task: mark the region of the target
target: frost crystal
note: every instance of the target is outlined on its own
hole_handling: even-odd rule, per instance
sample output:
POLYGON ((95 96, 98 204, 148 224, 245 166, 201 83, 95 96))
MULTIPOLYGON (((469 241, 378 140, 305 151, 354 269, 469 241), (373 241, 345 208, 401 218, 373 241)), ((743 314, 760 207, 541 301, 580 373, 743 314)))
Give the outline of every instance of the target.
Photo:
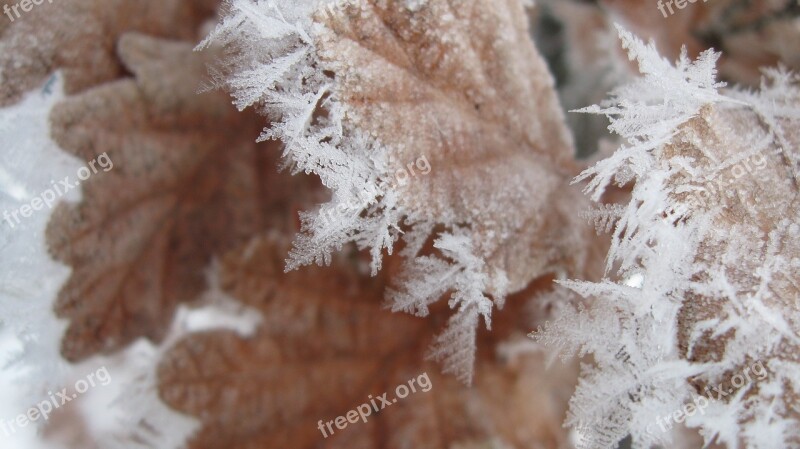
POLYGON ((402 282, 389 296, 393 308, 425 316, 429 305, 451 291, 451 307, 457 311, 447 331, 434 343, 433 356, 444 361, 445 369, 470 382, 478 317, 482 315, 488 325, 493 304, 545 273, 581 265, 584 244, 576 233, 557 232, 570 217, 565 206, 581 200, 560 188, 576 172, 572 164, 572 146, 547 68, 531 43, 523 4, 519 0, 479 1, 467 8, 456 8, 442 0, 395 2, 361 0, 330 2, 303 1, 285 5, 269 1, 230 1, 226 18, 201 47, 217 42, 227 46, 234 69, 229 73, 217 73, 214 80, 232 91, 238 108, 256 107, 273 121, 260 137, 284 142, 284 164, 294 172, 314 173, 332 193, 332 199, 316 211, 302 213, 302 231, 287 259, 287 270, 314 263, 329 264, 332 252, 351 242, 371 252, 373 275, 380 269, 383 251, 390 253, 401 235, 406 244, 402 254, 408 261, 402 282), (409 180, 399 175, 423 157, 432 173, 409 180))
POLYGON ((638 61, 643 78, 617 90, 610 102, 581 110, 610 117, 611 129, 626 140, 616 153, 587 170, 575 180, 590 180, 586 191, 599 201, 609 183, 633 184, 630 202, 622 206, 609 206, 589 216, 601 228, 613 231, 606 269, 617 278, 598 282, 566 281, 561 284, 585 299, 585 307, 567 307, 561 317, 533 336, 567 354, 593 354, 594 366, 587 366, 571 403, 567 423, 580 429, 582 448, 613 448, 629 433, 638 449, 669 444, 674 423, 668 419, 689 403, 709 403, 700 413, 686 414, 685 425, 699 429, 707 444, 721 442, 730 447, 793 447, 800 444, 800 422, 792 405, 797 403, 800 386, 798 358, 800 323, 798 308, 800 255, 797 169, 800 116, 798 77, 781 69, 767 71, 760 92, 722 91, 715 79, 716 53, 706 51, 693 63, 683 53, 675 66, 668 64, 654 49, 620 28, 620 37, 631 58, 638 61))

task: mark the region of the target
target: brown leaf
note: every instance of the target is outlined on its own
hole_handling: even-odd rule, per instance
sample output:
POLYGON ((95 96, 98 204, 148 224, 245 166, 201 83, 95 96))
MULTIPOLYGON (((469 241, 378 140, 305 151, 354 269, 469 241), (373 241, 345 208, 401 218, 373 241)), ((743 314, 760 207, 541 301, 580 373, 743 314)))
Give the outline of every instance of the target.
POLYGON ((213 14, 220 0, 170 0, 148 1, 106 0, 67 0, 47 1, 25 13, 19 6, 19 0, 0 0, 0 6, 17 7, 18 18, 13 9, 0 20, 0 105, 7 105, 18 100, 23 93, 43 82, 46 76, 59 69, 63 70, 66 93, 76 93, 105 82, 111 81, 123 75, 125 70, 115 51, 119 37, 126 32, 138 32, 171 38, 196 40, 199 25, 213 14))
POLYGON ((68 360, 78 360, 101 351, 112 351, 141 336, 160 340, 178 302, 191 300, 204 289, 204 271, 213 256, 232 248, 269 224, 285 229, 292 227, 287 191, 294 189, 291 182, 278 183, 274 168, 275 160, 267 156, 264 148, 251 143, 259 128, 252 116, 236 113, 223 94, 196 95, 207 60, 194 52, 190 44, 162 40, 138 35, 125 35, 119 42, 119 56, 136 78, 116 81, 89 90, 57 105, 51 115, 53 135, 58 144, 87 162, 105 151, 115 166, 108 172, 100 171, 83 183, 83 201, 79 204, 62 204, 55 210, 46 235, 53 256, 74 268, 71 276, 60 292, 56 304, 57 315, 71 321, 63 341, 62 353, 68 360))
POLYGON ((501 306, 505 295, 525 288, 531 281, 551 273, 582 275, 590 251, 587 236, 591 235, 572 210, 587 202, 580 194, 565 187, 577 172, 572 145, 547 67, 533 46, 523 3, 519 0, 460 2, 441 0, 409 3, 362 0, 320 6, 312 2, 294 7, 265 3, 232 3, 225 19, 205 43, 216 41, 228 46, 234 75, 226 82, 241 108, 254 105, 275 120, 261 138, 282 138, 286 164, 297 172, 316 173, 333 192, 333 202, 323 205, 321 213, 303 216, 303 232, 290 253, 287 268, 329 263, 331 253, 349 241, 371 250, 373 275, 379 270, 384 248, 390 253, 401 233, 407 241, 403 255, 409 262, 396 287, 387 293, 393 309, 426 316, 430 305, 451 294, 450 306, 458 311, 435 344, 434 352, 449 371, 467 383, 471 381, 476 328, 481 315, 489 326, 494 305, 501 306), (424 157, 428 170, 422 175, 414 174, 414 165, 424 157), (345 210, 331 221, 328 212, 345 210), (414 181, 399 182, 402 174, 414 181))
MULTIPOLYGON (((352 265, 340 259, 329 269, 315 267, 283 275, 281 262, 288 247, 288 238, 274 235, 256 239, 245 247, 228 253, 222 260, 220 278, 225 291, 262 311, 265 320, 259 333, 246 339, 223 330, 193 335, 176 344, 159 367, 160 396, 171 406, 200 419, 204 427, 190 440, 190 448, 260 448, 267 447, 306 448, 319 447, 342 448, 433 448, 478 447, 555 448, 567 444, 560 422, 575 373, 570 367, 545 374, 542 360, 522 358, 517 365, 483 352, 477 364, 478 380, 471 390, 449 376, 441 376, 435 364, 421 361, 419 356, 448 313, 440 308, 429 321, 380 310, 381 277, 357 288, 352 265), (397 386, 426 373, 432 387, 425 393, 421 388, 369 417, 366 423, 359 421, 325 439, 318 427, 318 421, 328 422, 385 393, 391 401, 397 386)), ((506 319, 498 319, 494 333, 481 335, 484 349, 524 327, 513 307, 506 319)))
MULTIPOLYGON (((712 177, 696 179, 677 169, 674 184, 695 187, 679 198, 698 214, 720 207, 721 212, 714 217, 714 226, 728 231, 703 240, 695 261, 709 267, 707 272, 698 273, 694 279, 699 283, 710 283, 712 275, 722 275, 732 285, 739 301, 753 301, 748 297, 756 292, 766 292, 762 307, 779 312, 788 327, 782 330, 777 322, 769 331, 784 335, 782 343, 770 349, 767 359, 777 359, 800 362, 800 345, 796 336, 800 334, 799 306, 797 300, 800 295, 800 274, 791 268, 773 264, 796 259, 800 253, 797 224, 800 214, 800 188, 797 177, 800 166, 791 160, 792 151, 800 146, 800 135, 796 131, 797 120, 780 119, 775 122, 784 141, 780 142, 756 113, 747 108, 731 109, 707 106, 695 117, 681 127, 681 132, 665 150, 665 159, 671 163, 672 158, 687 157, 695 159, 706 173, 714 173, 712 177), (749 257, 732 259, 729 255, 739 253, 749 257)), ((727 319, 732 299, 723 292, 714 297, 690 290, 683 302, 679 316, 678 338, 683 357, 693 362, 711 362, 721 360, 727 352, 741 350, 741 344, 733 328, 717 336, 713 330, 703 327, 703 320, 727 319)), ((785 400, 788 405, 796 401, 800 393, 787 386, 785 400)), ((759 308, 749 306, 741 314, 759 316, 759 308)))
MULTIPOLYGON (((404 163, 425 154, 434 170, 402 188, 401 204, 413 220, 469 225, 478 249, 491 268, 504 270, 510 281, 509 291, 517 291, 544 273, 553 272, 574 247, 558 238, 551 240, 545 237, 551 229, 559 229, 567 218, 557 213, 558 192, 575 172, 572 144, 553 87, 553 80, 529 36, 527 18, 521 2, 514 0, 469 2, 464 4, 442 0, 431 0, 411 9, 401 2, 346 2, 342 8, 317 13, 317 19, 327 27, 319 33, 317 46, 325 68, 335 74, 337 99, 345 105, 346 125, 361 130, 392 146, 395 160, 404 163)), ((565 267, 572 270, 577 261, 571 260, 565 267)), ((576 194, 570 201, 581 201, 576 194)))

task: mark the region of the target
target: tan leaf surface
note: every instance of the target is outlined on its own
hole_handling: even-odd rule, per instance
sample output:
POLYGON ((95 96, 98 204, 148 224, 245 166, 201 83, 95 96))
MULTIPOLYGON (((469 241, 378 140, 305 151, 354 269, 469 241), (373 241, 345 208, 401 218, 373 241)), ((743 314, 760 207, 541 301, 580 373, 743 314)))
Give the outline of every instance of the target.
MULTIPOLYGON (((110 0, 57 0, 34 5, 28 13, 18 7, 19 18, 10 10, 13 21, 6 15, 0 17, 0 104, 5 106, 15 101, 26 91, 41 84, 46 76, 58 69, 64 70, 66 92, 76 93, 98 84, 116 79, 125 73, 125 68, 117 56, 115 48, 119 37, 126 32, 138 32, 164 37, 196 41, 199 25, 213 14, 220 0, 170 0, 148 1, 110 0)), ((5 5, 13 7, 20 3, 16 0, 0 0, 0 9, 5 5)))
POLYGON ((87 162, 105 151, 115 165, 109 172, 100 171, 82 184, 83 200, 80 204, 62 204, 55 210, 46 234, 53 256, 72 267, 73 273, 60 292, 56 304, 57 315, 71 320, 61 348, 66 359, 78 360, 101 351, 112 351, 142 335, 158 341, 170 322, 177 303, 193 299, 204 287, 204 271, 213 255, 221 254, 269 224, 284 229, 293 227, 287 193, 293 189, 291 181, 279 180, 270 148, 251 143, 258 131, 256 118, 235 112, 223 94, 196 95, 208 60, 192 51, 191 45, 136 35, 125 35, 119 43, 119 56, 135 77, 102 85, 65 100, 54 109, 51 118, 54 138, 60 146, 87 162))
MULTIPOLYGON (((413 9, 402 2, 362 1, 345 3, 342 8, 317 13, 317 20, 327 26, 317 37, 317 47, 325 68, 335 74, 337 99, 345 105, 347 125, 366 132, 393 147, 395 161, 406 162, 425 154, 434 168, 430 174, 404 186, 400 202, 413 220, 470 225, 479 252, 492 268, 504 269, 510 281, 509 291, 517 291, 567 257, 569 244, 547 238, 548 230, 560 228, 566 219, 556 211, 557 193, 574 173, 572 144, 553 87, 553 80, 528 33, 527 16, 520 1, 513 0, 469 2, 430 0, 413 9)), ((566 202, 579 201, 577 194, 566 202)))
POLYGON ((575 374, 570 367, 557 366, 545 375, 542 360, 522 358, 516 364, 499 360, 486 348, 524 328, 520 313, 513 310, 498 319, 493 333, 483 332, 476 385, 468 389, 451 376, 441 376, 437 365, 422 361, 420 355, 448 313, 440 309, 427 321, 380 309, 383 277, 359 286, 351 264, 341 257, 331 268, 314 267, 283 275, 283 258, 290 238, 273 235, 259 238, 222 258, 221 283, 227 292, 264 313, 264 325, 256 335, 246 339, 223 330, 189 336, 172 349, 159 367, 160 396, 171 406, 200 419, 204 427, 191 439, 190 448, 362 448, 432 448, 477 447, 548 448, 564 447, 566 437, 560 423, 575 374), (368 418, 367 424, 359 421, 325 439, 318 428, 318 420, 329 421, 386 392, 391 401, 396 386, 427 372, 432 386, 427 393, 420 389, 368 418))
MULTIPOLYGON (((755 301, 749 297, 758 295, 766 308, 779 312, 786 325, 785 329, 775 320, 764 319, 767 326, 762 332, 783 334, 782 343, 771 347, 764 362, 771 358, 800 363, 800 306, 800 272, 793 268, 800 255, 800 230, 797 224, 800 219, 800 189, 797 183, 798 166, 787 156, 800 147, 800 135, 796 131, 797 121, 778 120, 784 140, 783 146, 773 138, 761 118, 750 110, 731 110, 706 106, 699 115, 682 126, 681 133, 667 149, 665 159, 681 156, 695 158, 707 172, 717 175, 710 182, 705 179, 695 179, 678 170, 675 182, 702 188, 702 194, 688 194, 681 198, 702 213, 714 207, 723 207, 713 222, 718 228, 728 230, 720 236, 704 240, 697 256, 698 262, 708 265, 710 271, 696 274, 697 281, 711 283, 711 276, 722 274, 736 288, 735 293, 746 301, 755 301), (735 240, 728 239, 731 234, 740 237, 735 240), (731 257, 742 253, 748 257, 731 257), (749 130, 744 137, 741 130, 749 130)), ((727 352, 743 350, 745 346, 734 329, 718 334, 702 327, 704 320, 729 318, 730 308, 725 305, 733 300, 722 292, 715 297, 691 290, 683 303, 679 318, 678 335, 682 356, 694 362, 710 362, 722 359, 727 352), (699 342, 689 349, 690 342, 699 336, 699 342)), ((789 404, 796 403, 800 393, 787 384, 785 396, 779 399, 789 404)), ((763 309, 750 306, 739 313, 759 316, 763 309)))

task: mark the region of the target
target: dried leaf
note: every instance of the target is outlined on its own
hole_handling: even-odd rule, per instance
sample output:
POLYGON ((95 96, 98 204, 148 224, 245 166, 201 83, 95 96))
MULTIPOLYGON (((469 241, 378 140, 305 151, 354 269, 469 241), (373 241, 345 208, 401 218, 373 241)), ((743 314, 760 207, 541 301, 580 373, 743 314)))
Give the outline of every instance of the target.
POLYGON ((599 199, 608 183, 635 184, 614 228, 607 266, 609 276, 601 282, 568 281, 561 284, 586 299, 586 308, 568 306, 556 322, 535 337, 566 352, 590 353, 595 363, 584 366, 581 381, 572 399, 567 422, 584 434, 579 447, 613 447, 629 434, 635 447, 669 446, 671 436, 661 424, 684 404, 701 395, 709 407, 694 415, 683 410, 686 426, 700 429, 706 447, 715 442, 732 447, 793 447, 798 441, 798 363, 800 351, 800 324, 798 320, 800 215, 800 145, 800 76, 779 68, 766 70, 760 91, 724 90, 716 80, 716 53, 706 52, 692 63, 684 53, 674 66, 630 33, 620 28, 622 43, 645 76, 615 90, 613 99, 583 111, 604 114, 612 120, 610 128, 626 140, 616 152, 581 175, 592 178, 587 191, 599 199), (751 369, 759 378, 744 381, 751 369), (652 431, 657 422, 663 432, 652 431))
POLYGON ((800 279, 792 264, 796 265, 800 249, 797 238, 800 233, 797 224, 800 213, 798 145, 800 135, 795 132, 798 119, 761 117, 754 110, 707 107, 698 116, 684 125, 679 136, 665 150, 664 159, 674 166, 676 174, 671 184, 685 192, 675 198, 687 206, 686 216, 713 213, 715 228, 729 230, 720 234, 711 233, 702 241, 695 263, 707 268, 695 275, 696 289, 689 292, 679 316, 679 339, 682 356, 694 362, 713 362, 743 349, 742 337, 735 338, 735 332, 716 333, 704 328, 704 320, 734 320, 738 314, 754 315, 772 328, 758 333, 765 338, 769 334, 780 343, 765 345, 769 350, 750 339, 749 346, 762 352, 761 357, 800 361, 800 328, 797 299, 800 295, 800 279), (681 157, 693 158, 697 167, 705 172, 703 177, 692 176, 681 168, 681 157), (725 282, 736 287, 736 298, 729 297, 732 291, 714 291, 713 286, 725 282), (733 300, 746 303, 746 310, 739 310, 733 300), (731 131, 748 130, 746 137, 731 131), (747 253, 747 258, 733 256, 747 253), (781 311, 775 317, 770 311, 781 311))
POLYGON ((406 185, 400 199, 402 207, 415 220, 443 223, 469 223, 479 254, 487 259, 489 267, 504 270, 510 280, 509 291, 517 291, 552 267, 547 252, 558 244, 542 239, 555 191, 563 186, 574 169, 572 143, 553 89, 553 80, 529 36, 525 12, 519 2, 512 0, 500 2, 465 2, 427 1, 418 8, 407 7, 401 2, 355 2, 318 19, 328 27, 320 34, 318 46, 326 68, 336 74, 337 98, 344 103, 348 125, 377 137, 379 141, 391 143, 395 161, 412 161, 424 154, 431 161, 432 173, 406 185))
POLYGON ((66 93, 76 93, 105 82, 111 81, 123 75, 125 70, 116 53, 118 37, 127 32, 138 32, 172 38, 194 40, 198 38, 197 33, 200 23, 212 15, 219 0, 192 0, 133 1, 119 0, 61 0, 44 2, 25 13, 16 0, 0 0, 0 6, 17 7, 18 18, 12 8, 0 22, 0 105, 6 105, 16 101, 24 92, 39 85, 55 70, 63 69, 66 93))
POLYGON ((394 309, 425 315, 429 305, 451 292, 450 306, 458 312, 433 352, 445 362, 445 368, 469 383, 472 374, 471 357, 479 314, 489 326, 493 305, 502 306, 504 295, 521 290, 533 280, 548 273, 581 271, 588 246, 568 207, 584 201, 577 193, 564 188, 575 171, 571 141, 553 87, 553 80, 530 39, 524 6, 519 0, 464 2, 433 0, 413 3, 361 0, 328 5, 308 1, 290 6, 233 0, 226 18, 209 40, 231 44, 232 77, 226 82, 242 108, 254 104, 274 120, 261 137, 283 139, 285 163, 296 172, 316 173, 333 192, 333 199, 316 214, 303 215, 303 230, 288 257, 288 270, 304 265, 330 263, 331 253, 350 241, 371 252, 373 275, 380 269, 384 249, 391 253, 398 237, 404 236, 408 266, 396 289, 388 293, 394 309), (429 172, 414 174, 414 163, 424 157, 429 172), (418 253, 432 239, 434 250, 430 255, 418 253))
POLYGON ((59 145, 87 161, 106 151, 115 166, 108 172, 100 171, 81 184, 84 200, 79 204, 61 204, 55 211, 46 233, 53 256, 74 268, 55 305, 58 315, 71 321, 63 341, 62 353, 68 360, 79 360, 101 351, 113 351, 142 335, 158 341, 170 321, 177 303, 193 299, 204 287, 204 271, 213 255, 221 253, 242 242, 269 223, 280 228, 290 227, 291 205, 287 204, 283 193, 294 188, 291 182, 275 183, 274 162, 251 139, 257 131, 252 117, 235 113, 223 95, 196 95, 207 60, 193 52, 189 44, 161 40, 139 35, 124 35, 119 44, 120 57, 135 77, 108 83, 67 99, 52 111, 53 136, 59 145))
MULTIPOLYGON (((471 390, 448 376, 439 375, 437 366, 420 360, 419 355, 439 325, 380 309, 381 278, 357 288, 358 278, 348 260, 337 260, 329 270, 315 267, 283 275, 282 258, 288 248, 288 238, 273 235, 257 238, 243 248, 228 253, 221 261, 221 283, 227 292, 264 313, 264 327, 255 335, 246 339, 224 331, 192 335, 175 345, 159 368, 160 396, 174 408, 199 418, 205 427, 190 440, 190 448, 328 447, 333 448, 430 448, 477 447, 552 448, 565 446, 567 437, 559 427, 565 395, 569 394, 574 372, 569 366, 545 375, 541 360, 522 358, 518 365, 500 361, 483 351, 477 364, 478 380, 471 390), (395 387, 427 373, 431 387, 426 393, 420 389, 368 418, 367 422, 348 423, 348 428, 325 438, 318 428, 318 420, 329 421, 386 392, 389 400, 395 395, 395 387)), ((500 318, 493 334, 483 333, 481 342, 487 347, 520 327, 520 322, 500 318)), ((444 320, 441 307, 432 318, 444 320)), ((519 321, 520 313, 507 315, 519 321)))

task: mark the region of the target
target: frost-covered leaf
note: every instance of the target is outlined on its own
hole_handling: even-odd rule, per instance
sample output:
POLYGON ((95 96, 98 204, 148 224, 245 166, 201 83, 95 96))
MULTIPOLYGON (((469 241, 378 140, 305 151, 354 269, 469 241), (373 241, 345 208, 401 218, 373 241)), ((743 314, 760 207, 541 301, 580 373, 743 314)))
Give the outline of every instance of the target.
POLYGON ((570 309, 535 337, 571 354, 578 351, 593 354, 594 366, 587 366, 571 403, 568 423, 580 429, 584 448, 613 448, 629 432, 637 449, 670 444, 671 434, 663 429, 664 419, 701 395, 713 404, 686 419, 686 425, 699 429, 707 444, 717 442, 732 447, 793 447, 800 443, 800 420, 795 409, 800 385, 796 372, 800 351, 800 277, 798 168, 800 89, 797 76, 784 70, 769 70, 759 92, 722 91, 714 79, 714 54, 705 52, 695 63, 681 57, 674 66, 666 65, 653 46, 647 46, 620 29, 623 44, 638 61, 644 78, 618 90, 611 102, 583 110, 609 116, 612 129, 627 140, 616 153, 583 173, 580 178, 591 178, 587 191, 600 200, 608 183, 634 183, 629 204, 620 206, 620 217, 613 231, 606 271, 613 277, 598 283, 569 281, 562 284, 587 300, 585 309, 570 309))
MULTIPOLYGON (((558 233, 571 218, 560 205, 582 201, 562 185, 574 173, 572 145, 553 88, 553 80, 530 39, 524 6, 519 0, 455 2, 436 0, 409 3, 366 0, 330 3, 303 0, 292 5, 234 0, 223 23, 207 42, 228 43, 235 68, 226 83, 241 106, 254 105, 275 121, 261 136, 283 140, 285 164, 295 172, 316 173, 334 198, 315 213, 302 214, 303 230, 290 253, 287 268, 330 263, 331 253, 350 241, 371 252, 373 275, 380 269, 384 250, 390 253, 403 232, 410 248, 422 249, 428 239, 442 242, 459 233, 476 264, 462 272, 469 280, 427 288, 418 265, 442 267, 460 261, 439 259, 410 250, 403 253, 410 261, 395 309, 424 313, 424 309, 452 287, 456 290, 453 304, 480 304, 481 314, 488 319, 492 304, 547 272, 576 270, 584 255, 580 232, 558 233)), ((469 380, 469 368, 445 365, 469 380)), ((456 318, 461 323, 478 321, 456 318)))
MULTIPOLYGON (((439 327, 403 314, 391 314, 380 306, 384 276, 364 282, 347 258, 338 257, 330 268, 311 267, 284 275, 283 258, 289 247, 289 235, 272 234, 258 237, 223 257, 219 268, 222 287, 233 296, 263 312, 263 327, 249 339, 227 332, 210 332, 188 336, 170 351, 159 368, 160 395, 171 407, 200 419, 204 427, 188 443, 194 449, 279 447, 284 448, 431 448, 444 449, 458 447, 555 448, 567 447, 567 436, 560 426, 563 396, 568 393, 575 374, 570 366, 547 372, 537 355, 502 360, 485 350, 476 357, 476 383, 471 389, 449 376, 442 376, 437 366, 418 357, 439 327), (373 399, 380 408, 383 393, 391 404, 369 415, 366 423, 359 420, 324 436, 318 427, 373 399), (416 392, 394 402, 397 385, 406 384, 414 378, 416 392)), ((518 301, 508 313, 496 318, 493 333, 480 332, 484 348, 510 336, 521 325, 518 301)), ((431 311, 433 319, 446 319, 447 308, 437 307, 431 311)))
POLYGON ((87 161, 106 151, 114 166, 108 171, 101 171, 81 184, 84 200, 79 204, 61 204, 55 211, 48 229, 48 242, 55 258, 73 267, 72 275, 60 292, 56 307, 58 314, 71 322, 63 341, 63 355, 70 360, 81 359, 101 351, 115 350, 142 335, 158 341, 170 322, 177 303, 193 299, 205 286, 204 270, 214 255, 226 250, 268 225, 288 227, 274 213, 268 217, 264 212, 271 207, 282 207, 287 216, 292 209, 278 203, 274 196, 292 185, 272 186, 274 159, 261 154, 266 150, 252 143, 247 134, 256 130, 252 118, 235 113, 222 94, 196 95, 207 59, 193 53, 189 44, 127 34, 119 43, 120 57, 135 77, 105 84, 64 100, 52 113, 53 136, 60 146, 87 161))
POLYGON ((72 94, 121 76, 126 72, 122 62, 117 58, 116 47, 119 37, 126 32, 139 32, 168 38, 195 40, 200 23, 213 14, 219 0, 172 0, 150 1, 106 0, 49 0, 40 4, 27 3, 26 13, 19 1, 1 0, 0 7, 10 7, 0 21, 0 106, 14 102, 25 92, 39 85, 56 70, 63 70, 66 93, 72 94))

